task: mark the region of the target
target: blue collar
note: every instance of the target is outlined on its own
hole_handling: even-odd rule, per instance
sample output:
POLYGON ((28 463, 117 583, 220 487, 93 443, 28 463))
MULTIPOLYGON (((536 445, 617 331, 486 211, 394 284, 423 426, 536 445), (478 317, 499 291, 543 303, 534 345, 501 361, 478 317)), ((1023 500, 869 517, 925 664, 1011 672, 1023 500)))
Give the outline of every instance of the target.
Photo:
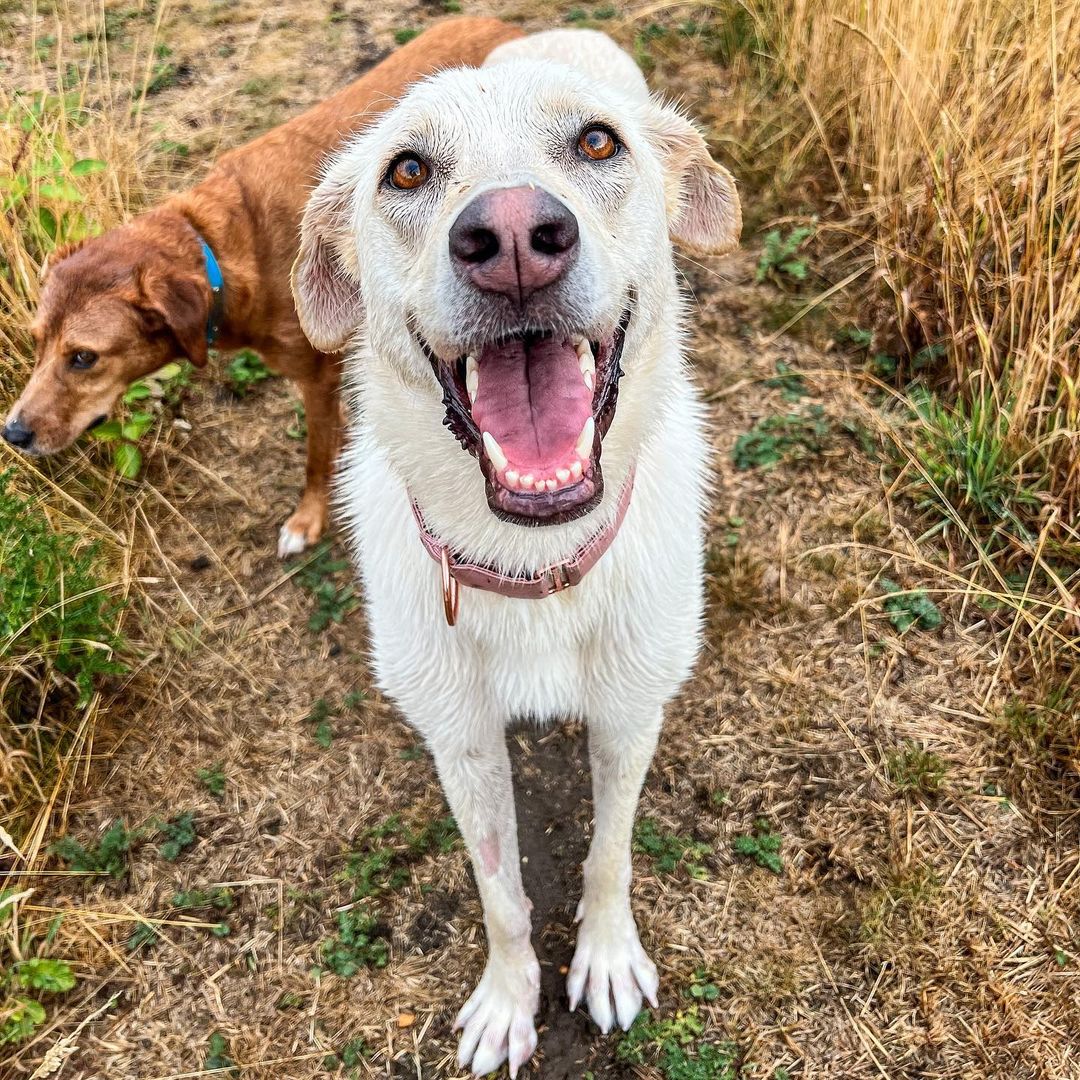
POLYGON ((213 344, 219 334, 224 315, 224 279, 218 262, 210 246, 200 235, 198 238, 201 245, 205 260, 207 279, 213 295, 213 300, 207 323, 206 334, 207 344, 213 344))

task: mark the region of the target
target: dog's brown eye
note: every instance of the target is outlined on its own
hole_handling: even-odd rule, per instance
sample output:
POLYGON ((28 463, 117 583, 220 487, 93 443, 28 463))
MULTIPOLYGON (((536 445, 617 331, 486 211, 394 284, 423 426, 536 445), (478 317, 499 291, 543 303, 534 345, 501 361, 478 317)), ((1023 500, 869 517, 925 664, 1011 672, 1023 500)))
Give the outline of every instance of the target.
POLYGON ((391 183, 396 189, 411 190, 421 187, 428 180, 430 173, 429 166, 419 158, 408 155, 403 155, 397 159, 391 167, 389 177, 391 183))
POLYGON ((86 370, 93 366, 98 359, 98 354, 89 349, 80 349, 75 351, 70 355, 69 362, 71 368, 77 370, 86 370))
POLYGON ((587 128, 581 135, 578 142, 578 149, 587 158, 597 161, 612 158, 620 146, 610 131, 600 127, 587 128))

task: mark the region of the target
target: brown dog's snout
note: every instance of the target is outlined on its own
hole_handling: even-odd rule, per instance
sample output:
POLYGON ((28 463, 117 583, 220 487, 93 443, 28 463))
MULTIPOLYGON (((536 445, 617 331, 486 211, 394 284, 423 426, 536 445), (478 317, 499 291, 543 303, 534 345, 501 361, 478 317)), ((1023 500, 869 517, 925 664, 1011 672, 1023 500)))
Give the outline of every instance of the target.
POLYGON ((458 273, 483 291, 500 293, 520 305, 533 293, 551 284, 564 275, 576 259, 579 245, 579 229, 576 217, 563 203, 542 189, 523 186, 490 191, 476 197, 460 213, 449 233, 450 253, 458 273))
POLYGON ((3 427, 2 434, 4 440, 14 447, 25 450, 30 448, 36 435, 33 430, 24 425, 20 418, 15 417, 9 420, 3 427))

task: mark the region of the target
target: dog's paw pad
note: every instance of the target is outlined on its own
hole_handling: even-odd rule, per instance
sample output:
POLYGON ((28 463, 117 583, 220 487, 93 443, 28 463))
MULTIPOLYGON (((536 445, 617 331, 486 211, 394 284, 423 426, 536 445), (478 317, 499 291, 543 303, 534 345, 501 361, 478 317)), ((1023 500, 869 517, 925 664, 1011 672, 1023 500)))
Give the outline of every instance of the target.
POLYGON ((458 1055, 459 1067, 470 1070, 474 1076, 483 1076, 495 1070, 504 1062, 508 1063, 510 1076, 515 1078, 520 1067, 530 1059, 537 1046, 537 1036, 533 1019, 538 1006, 539 984, 539 967, 534 957, 515 968, 489 963, 479 984, 458 1015, 454 1027, 462 1031, 458 1055))
POLYGON ((575 1010, 582 999, 586 999, 592 1019, 606 1034, 616 1021, 623 1030, 628 1030, 641 1009, 644 999, 656 1008, 659 980, 656 968, 641 946, 632 916, 628 913, 611 918, 601 915, 583 919, 567 982, 567 988, 571 1011, 575 1010))

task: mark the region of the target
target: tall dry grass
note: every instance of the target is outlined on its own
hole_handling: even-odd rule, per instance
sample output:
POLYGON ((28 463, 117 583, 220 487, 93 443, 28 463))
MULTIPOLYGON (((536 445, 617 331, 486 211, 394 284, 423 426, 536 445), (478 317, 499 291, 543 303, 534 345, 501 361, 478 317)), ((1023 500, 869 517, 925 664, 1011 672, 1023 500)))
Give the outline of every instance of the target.
MULTIPOLYGON (((0 829, 4 829, 0 868, 29 870, 40 851, 50 815, 62 808, 93 735, 99 704, 95 671, 113 666, 126 606, 139 586, 130 573, 131 514, 109 495, 116 482, 78 448, 55 460, 27 459, 0 441, 0 829)), ((145 201, 158 178, 144 156, 143 110, 161 12, 145 19, 138 38, 121 63, 109 52, 106 9, 95 3, 57 5, 46 15, 29 5, 21 15, 5 14, 1 32, 18 65, 0 84, 0 382, 0 417, 4 417, 32 369, 33 353, 28 328, 36 304, 42 265, 55 245, 103 232, 145 201)))
POLYGON ((896 448, 906 463, 900 482, 945 519, 943 533, 969 553, 972 570, 1042 642, 1076 653, 1080 540, 1075 524, 1080 501, 1080 13, 1070 0, 876 0, 747 0, 718 11, 718 18, 742 29, 737 49, 728 43, 736 87, 742 87, 742 155, 786 213, 796 199, 819 211, 819 267, 831 281, 848 280, 849 311, 874 335, 872 351, 899 358, 901 371, 918 372, 935 393, 897 415, 896 448), (767 176, 756 157, 766 148, 767 176))

